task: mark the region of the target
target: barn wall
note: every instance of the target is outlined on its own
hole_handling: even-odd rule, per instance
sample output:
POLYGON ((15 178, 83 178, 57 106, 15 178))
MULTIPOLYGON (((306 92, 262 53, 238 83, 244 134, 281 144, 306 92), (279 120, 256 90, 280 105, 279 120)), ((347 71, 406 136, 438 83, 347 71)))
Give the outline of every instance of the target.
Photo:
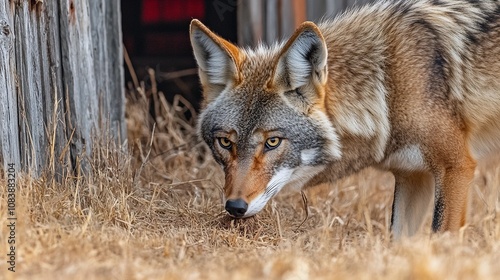
POLYGON ((5 166, 10 163, 14 163, 16 166, 20 166, 20 156, 18 126, 18 103, 16 95, 15 71, 16 69, 15 61, 14 34, 15 31, 13 23, 14 19, 14 4, 8 1, 2 1, 0 4, 0 159, 5 166))
POLYGON ((290 36, 298 25, 306 20, 317 21, 324 17, 333 17, 350 7, 363 5, 376 0, 254 0, 250 1, 242 0, 238 0, 238 43, 243 46, 256 46, 260 41, 269 44, 273 43, 278 40, 281 40, 290 36))

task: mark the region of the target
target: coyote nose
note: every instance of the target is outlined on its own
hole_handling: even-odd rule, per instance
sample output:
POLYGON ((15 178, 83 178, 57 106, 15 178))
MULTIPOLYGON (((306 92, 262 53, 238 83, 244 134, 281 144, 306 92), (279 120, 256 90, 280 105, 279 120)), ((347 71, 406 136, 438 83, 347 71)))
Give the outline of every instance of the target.
POLYGON ((229 214, 237 218, 242 218, 245 213, 247 209, 248 205, 244 200, 240 199, 230 199, 226 201, 225 209, 229 212, 229 214))

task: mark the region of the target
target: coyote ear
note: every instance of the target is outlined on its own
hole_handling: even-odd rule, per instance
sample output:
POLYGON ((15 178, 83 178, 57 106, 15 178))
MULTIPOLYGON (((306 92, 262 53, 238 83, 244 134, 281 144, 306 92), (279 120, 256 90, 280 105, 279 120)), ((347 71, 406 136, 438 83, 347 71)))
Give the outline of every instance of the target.
POLYGON ((318 27, 313 22, 304 22, 299 27, 285 45, 276 63, 271 82, 273 87, 277 87, 283 90, 293 90, 302 87, 311 83, 323 85, 326 83, 327 75, 327 48, 323 37, 318 27))
POLYGON ((190 37, 194 55, 198 65, 201 83, 204 89, 204 97, 208 102, 216 98, 225 87, 229 84, 238 84, 241 80, 238 69, 242 60, 241 53, 236 46, 216 35, 198 20, 192 19, 190 26, 190 37))

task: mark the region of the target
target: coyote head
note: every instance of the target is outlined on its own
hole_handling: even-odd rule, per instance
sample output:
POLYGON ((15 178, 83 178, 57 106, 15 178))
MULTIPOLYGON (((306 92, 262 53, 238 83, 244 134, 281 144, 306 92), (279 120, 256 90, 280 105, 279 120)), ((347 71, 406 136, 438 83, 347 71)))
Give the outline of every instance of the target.
POLYGON ((327 49, 321 32, 313 22, 304 22, 287 42, 270 47, 261 46, 253 50, 242 49, 219 37, 212 32, 198 20, 192 20, 190 30, 191 42, 199 68, 199 75, 203 89, 203 109, 198 122, 198 133, 212 150, 214 158, 223 168, 225 172, 224 196, 226 209, 230 215, 238 218, 251 216, 259 212, 271 198, 285 186, 292 185, 300 187, 324 169, 326 164, 341 157, 339 139, 325 112, 325 96, 327 76, 327 49))

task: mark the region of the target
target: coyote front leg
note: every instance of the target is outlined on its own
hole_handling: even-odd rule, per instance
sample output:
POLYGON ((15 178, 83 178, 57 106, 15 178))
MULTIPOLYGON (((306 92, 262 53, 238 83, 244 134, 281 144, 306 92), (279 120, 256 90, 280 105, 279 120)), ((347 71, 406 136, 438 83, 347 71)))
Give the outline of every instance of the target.
POLYGON ((456 231, 465 224, 467 199, 469 187, 474 175, 475 163, 473 159, 467 154, 457 162, 445 169, 436 176, 436 181, 435 198, 433 219, 432 224, 432 228, 434 232, 448 231, 456 231))

